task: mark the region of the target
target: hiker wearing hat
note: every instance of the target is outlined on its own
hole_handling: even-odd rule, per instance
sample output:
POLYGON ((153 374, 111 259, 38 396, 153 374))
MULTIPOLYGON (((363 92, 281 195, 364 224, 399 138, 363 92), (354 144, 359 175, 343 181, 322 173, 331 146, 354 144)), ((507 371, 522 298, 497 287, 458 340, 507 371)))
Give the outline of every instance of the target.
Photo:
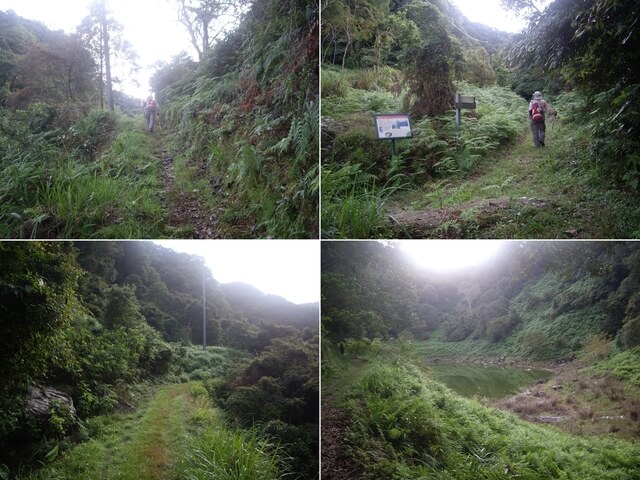
POLYGON ((542 97, 541 92, 537 91, 534 93, 528 109, 534 143, 535 147, 545 147, 545 119, 547 115, 554 116, 558 114, 542 97))

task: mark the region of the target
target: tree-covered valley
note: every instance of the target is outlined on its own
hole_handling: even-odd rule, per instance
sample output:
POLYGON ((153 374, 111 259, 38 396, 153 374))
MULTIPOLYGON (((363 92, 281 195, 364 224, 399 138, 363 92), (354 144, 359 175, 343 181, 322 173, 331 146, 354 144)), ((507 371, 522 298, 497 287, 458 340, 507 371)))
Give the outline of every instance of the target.
POLYGON ((318 304, 294 304, 241 283, 221 284, 213 278, 202 257, 182 253, 148 242, 0 242, 0 467, 0 479, 136 479, 209 478, 234 479, 317 478, 319 389, 318 366, 318 304))
MULTIPOLYGON (((318 238, 318 7, 313 1, 235 0, 224 2, 205 0, 171 0, 185 40, 190 37, 197 59, 185 52, 154 65, 147 91, 152 92, 155 126, 149 134, 140 99, 127 95, 125 85, 141 66, 119 19, 128 12, 110 9, 109 0, 96 0, 74 32, 52 31, 43 24, 17 15, 14 11, 0 11, 0 234, 5 238, 318 238)), ((140 18, 140 26, 149 29, 149 42, 164 34, 161 26, 147 25, 153 20, 140 18)))
MULTIPOLYGON (((640 325, 638 318, 640 283, 640 246, 634 242, 503 242, 493 255, 477 265, 455 270, 437 270, 420 265, 400 242, 324 242, 322 246, 322 478, 457 479, 560 478, 573 479, 633 479, 640 473, 640 325), (513 384, 498 394, 498 382, 513 384)), ((448 242, 453 252, 473 247, 474 242, 448 242)), ((423 242, 424 252, 429 250, 431 242, 423 242)))
POLYGON ((521 33, 507 33, 470 21, 450 0, 335 0, 323 5, 321 38, 322 238, 637 238, 640 225, 638 214, 638 70, 636 66, 640 39, 637 26, 638 4, 631 0, 502 0, 501 5, 529 23, 521 33), (389 140, 377 140, 373 114, 410 113, 412 138, 398 139, 393 149, 389 140), (535 148, 529 126, 528 104, 537 90, 558 114, 546 117, 546 146, 535 148), (461 110, 461 126, 456 128, 454 102, 456 93, 475 97, 477 108, 461 110))

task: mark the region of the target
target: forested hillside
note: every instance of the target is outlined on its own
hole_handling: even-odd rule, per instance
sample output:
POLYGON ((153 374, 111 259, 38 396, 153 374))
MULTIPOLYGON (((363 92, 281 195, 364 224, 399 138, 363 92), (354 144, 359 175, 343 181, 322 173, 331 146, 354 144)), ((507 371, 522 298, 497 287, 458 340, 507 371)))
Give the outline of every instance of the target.
POLYGON ((383 3, 365 0, 355 2, 331 1, 322 12, 322 120, 323 237, 334 238, 635 238, 640 225, 636 212, 638 179, 637 76, 635 66, 638 51, 637 4, 630 0, 590 0, 585 2, 504 0, 502 5, 528 20, 528 26, 521 34, 509 34, 470 22, 447 0, 406 0, 383 3), (397 140, 394 154, 389 141, 375 140, 374 113, 411 113, 412 138, 397 140), (559 115, 547 118, 547 140, 545 148, 534 149, 528 122, 527 103, 538 89, 559 115), (477 109, 462 111, 461 128, 455 128, 454 94, 475 96, 477 109))
POLYGON ((329 242, 322 245, 322 308, 323 436, 328 438, 322 461, 323 478, 343 478, 350 470, 352 478, 514 478, 635 478, 640 468, 637 449, 640 383, 640 329, 637 312, 639 286, 640 250, 635 242, 505 242, 495 255, 480 265, 446 272, 419 267, 396 243, 329 242), (508 398, 461 398, 462 392, 488 381, 495 385, 495 375, 527 375, 536 367, 550 370, 543 380, 525 383, 508 398), (616 459, 600 457, 617 450, 616 459), (465 378, 464 368, 470 369, 472 378, 465 378), (533 424, 554 423, 553 427, 533 424))
POLYGON ((451 272, 423 270, 413 265, 405 252, 396 247, 373 242, 360 243, 323 244, 323 301, 324 324, 335 341, 365 336, 371 339, 395 337, 404 332, 425 340, 437 332, 438 338, 446 342, 476 341, 490 352, 493 344, 512 356, 536 356, 540 358, 556 358, 579 350, 592 335, 608 335, 623 350, 640 345, 640 330, 634 305, 638 302, 640 254, 637 243, 577 242, 504 242, 497 257, 483 266, 451 272), (544 340, 539 343, 531 341, 534 336, 544 340))
MULTIPOLYGON (((250 478, 275 478, 286 472, 296 478, 314 478, 317 473, 318 377, 318 304, 296 306, 282 299, 262 317, 248 315, 228 301, 223 287, 213 278, 200 257, 177 253, 149 242, 4 243, 0 244, 1 347, 0 429, 0 473, 6 478, 91 478, 101 471, 101 478, 160 478, 151 472, 140 477, 145 457, 159 455, 155 468, 164 469, 163 478, 204 478, 210 459, 216 457, 220 474, 228 474, 242 461, 250 478), (171 440, 150 438, 153 430, 172 429, 171 440), (207 351, 203 351, 203 281, 205 298, 207 351), (315 308, 316 322, 310 321, 310 310, 315 308), (124 464, 109 461, 115 454, 124 464), (36 466, 44 470, 30 473, 36 466)), ((245 305, 264 302, 264 293, 248 289, 242 298, 245 305)))
POLYGON ((75 33, 52 32, 40 23, 19 17, 11 11, 0 13, 0 167, 3 180, 0 186, 0 235, 5 237, 48 238, 132 238, 317 237, 318 209, 318 66, 317 62, 318 6, 308 2, 262 0, 225 2, 175 1, 177 12, 200 52, 197 61, 184 54, 158 66, 149 86, 159 106, 157 129, 147 134, 139 100, 120 93, 119 80, 110 69, 140 68, 118 22, 118 12, 109 10, 108 2, 97 0, 75 33), (223 19, 233 26, 214 35, 209 31, 223 19))

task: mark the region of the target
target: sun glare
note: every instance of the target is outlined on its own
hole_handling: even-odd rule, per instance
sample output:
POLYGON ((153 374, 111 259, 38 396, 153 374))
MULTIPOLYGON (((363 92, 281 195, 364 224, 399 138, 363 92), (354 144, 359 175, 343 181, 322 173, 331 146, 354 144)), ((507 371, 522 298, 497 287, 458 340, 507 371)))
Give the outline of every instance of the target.
POLYGON ((436 270, 457 270, 477 266, 493 257, 501 245, 501 241, 487 240, 433 240, 415 241, 400 241, 400 248, 408 254, 420 267, 436 270))

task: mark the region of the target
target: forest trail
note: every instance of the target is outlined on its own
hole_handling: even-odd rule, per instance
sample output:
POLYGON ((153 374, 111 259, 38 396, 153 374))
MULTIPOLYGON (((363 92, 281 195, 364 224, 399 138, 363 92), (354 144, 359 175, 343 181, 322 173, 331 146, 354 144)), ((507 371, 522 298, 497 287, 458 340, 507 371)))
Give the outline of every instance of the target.
POLYGON ((198 406, 195 400, 190 394, 189 383, 165 385, 154 391, 148 402, 144 402, 134 411, 103 416, 90 420, 98 426, 88 426, 89 431, 97 428, 96 433, 89 433, 90 439, 65 452, 49 468, 37 472, 29 478, 35 480, 46 478, 73 478, 79 480, 93 480, 97 478, 105 480, 168 480, 178 478, 178 465, 184 454, 185 435, 190 430, 189 422, 198 406))
POLYGON ((323 385, 323 396, 321 404, 321 419, 322 457, 321 466, 323 479, 336 480, 348 478, 352 480, 356 480, 363 477, 359 467, 355 466, 352 460, 344 449, 343 441, 347 433, 350 421, 347 412, 339 406, 338 399, 348 390, 348 386, 360 381, 366 371, 368 363, 360 358, 351 358, 341 371, 334 374, 340 379, 330 382, 330 389, 323 385))
MULTIPOLYGON (((221 234, 216 227, 218 216, 207 210, 198 198, 196 189, 188 190, 178 184, 175 159, 176 155, 170 151, 168 146, 173 133, 162 128, 157 128, 150 136, 150 143, 151 157, 161 164, 160 177, 162 188, 159 193, 162 206, 166 213, 167 229, 180 233, 180 237, 188 237, 196 239, 207 239, 220 238, 221 234)), ((206 177, 206 171, 201 171, 202 176, 206 177)))
POLYGON ((174 468, 179 458, 178 452, 180 447, 179 443, 185 431, 185 423, 188 418, 192 403, 189 398, 189 384, 179 384, 163 388, 151 403, 142 423, 141 429, 133 440, 131 446, 126 455, 128 463, 137 465, 137 474, 131 479, 169 479, 175 477, 174 468))
POLYGON ((594 217, 600 206, 592 199, 583 197, 583 189, 569 172, 558 168, 554 159, 554 138, 559 133, 549 126, 547 130, 547 147, 534 149, 528 127, 519 136, 517 143, 482 163, 475 174, 460 179, 449 178, 427 184, 420 190, 416 190, 387 206, 388 219, 396 235, 400 237, 421 238, 592 238, 601 234, 598 228, 605 229, 605 225, 594 225, 594 217))

